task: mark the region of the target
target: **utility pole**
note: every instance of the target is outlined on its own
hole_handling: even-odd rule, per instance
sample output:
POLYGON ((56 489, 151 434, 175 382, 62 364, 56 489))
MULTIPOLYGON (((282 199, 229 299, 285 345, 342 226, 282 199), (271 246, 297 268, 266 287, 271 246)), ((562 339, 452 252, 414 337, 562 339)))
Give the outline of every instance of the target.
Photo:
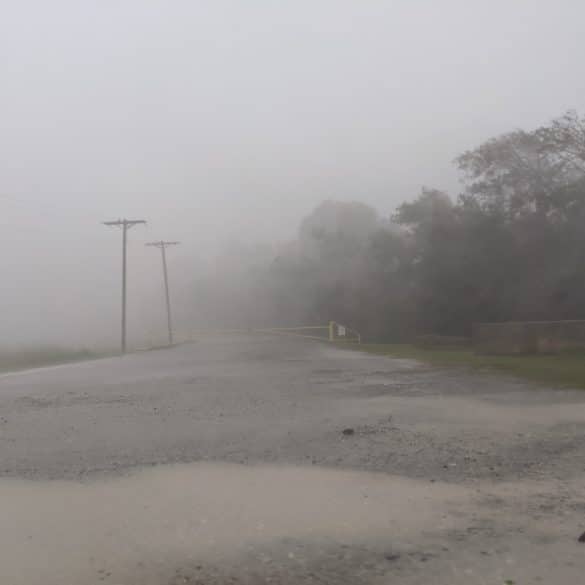
POLYGON ((166 257, 166 248, 170 246, 180 245, 180 242, 174 241, 165 241, 161 240, 161 241, 150 242, 144 245, 159 248, 161 251, 162 263, 166 303, 167 319, 169 345, 173 345, 173 334, 172 321, 170 297, 169 290, 168 275, 166 257))
POLYGON ((121 352, 122 354, 126 353, 126 308, 127 286, 127 231, 132 227, 139 224, 146 224, 146 220, 136 220, 118 219, 120 220, 103 222, 104 225, 109 226, 121 227, 123 235, 122 242, 122 299, 121 322, 121 352))

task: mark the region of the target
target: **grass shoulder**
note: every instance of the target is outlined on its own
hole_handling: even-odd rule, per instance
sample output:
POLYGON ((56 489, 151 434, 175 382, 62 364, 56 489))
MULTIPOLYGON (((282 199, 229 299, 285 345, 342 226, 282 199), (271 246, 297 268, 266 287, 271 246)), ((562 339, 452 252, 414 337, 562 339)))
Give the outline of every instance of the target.
POLYGON ((458 348, 424 349, 412 345, 400 344, 362 344, 350 346, 354 349, 358 349, 366 352, 398 358, 413 359, 439 366, 464 366, 479 370, 499 371, 529 380, 546 384, 585 389, 585 352, 574 352, 551 355, 532 355, 502 356, 482 355, 474 353, 472 349, 458 348))
POLYGON ((16 371, 80 361, 84 361, 96 359, 110 355, 106 352, 103 353, 84 349, 69 349, 54 347, 39 347, 35 348, 12 349, 0 350, 0 372, 7 372, 16 371))

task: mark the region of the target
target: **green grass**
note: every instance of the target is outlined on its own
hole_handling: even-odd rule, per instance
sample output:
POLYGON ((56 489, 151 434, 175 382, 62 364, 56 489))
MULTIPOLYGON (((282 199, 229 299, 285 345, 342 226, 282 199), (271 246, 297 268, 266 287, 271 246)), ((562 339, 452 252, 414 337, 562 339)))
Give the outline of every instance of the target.
POLYGON ((67 349, 55 347, 39 347, 35 348, 12 349, 0 350, 0 372, 6 372, 66 363, 101 358, 104 354, 94 352, 84 349, 67 349))
POLYGON ((472 350, 459 348, 423 349, 411 345, 393 344, 363 344, 350 346, 354 349, 359 349, 366 352, 400 358, 415 359, 438 366, 465 366, 480 371, 499 371, 533 381, 549 385, 579 388, 585 389, 585 352, 575 352, 552 355, 489 356, 475 354, 472 350))

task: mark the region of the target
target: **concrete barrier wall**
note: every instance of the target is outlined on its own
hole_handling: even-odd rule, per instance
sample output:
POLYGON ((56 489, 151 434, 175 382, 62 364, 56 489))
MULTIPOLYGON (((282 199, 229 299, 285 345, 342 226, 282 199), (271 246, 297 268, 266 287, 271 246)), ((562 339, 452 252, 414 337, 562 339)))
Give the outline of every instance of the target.
POLYGON ((585 321, 548 321, 546 322, 515 322, 493 323, 479 323, 474 325, 473 338, 473 346, 477 353, 494 354, 550 353, 574 349, 585 349, 585 321))

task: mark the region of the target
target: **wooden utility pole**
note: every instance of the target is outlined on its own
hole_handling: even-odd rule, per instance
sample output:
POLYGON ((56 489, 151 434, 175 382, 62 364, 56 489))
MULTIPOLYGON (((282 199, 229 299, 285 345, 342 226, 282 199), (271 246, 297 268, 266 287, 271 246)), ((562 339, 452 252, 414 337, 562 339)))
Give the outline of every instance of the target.
POLYGON ((166 248, 170 246, 180 245, 180 242, 174 241, 165 241, 161 240, 161 241, 150 242, 144 245, 159 248, 161 251, 164 283, 166 304, 167 322, 169 345, 173 345, 173 333, 171 307, 169 289, 168 274, 166 258, 166 248))
POLYGON ((134 220, 121 219, 113 221, 103 222, 103 225, 121 227, 123 235, 122 242, 122 299, 121 322, 121 352, 122 354, 126 353, 126 309, 127 287, 127 230, 138 224, 146 224, 146 220, 134 220))

